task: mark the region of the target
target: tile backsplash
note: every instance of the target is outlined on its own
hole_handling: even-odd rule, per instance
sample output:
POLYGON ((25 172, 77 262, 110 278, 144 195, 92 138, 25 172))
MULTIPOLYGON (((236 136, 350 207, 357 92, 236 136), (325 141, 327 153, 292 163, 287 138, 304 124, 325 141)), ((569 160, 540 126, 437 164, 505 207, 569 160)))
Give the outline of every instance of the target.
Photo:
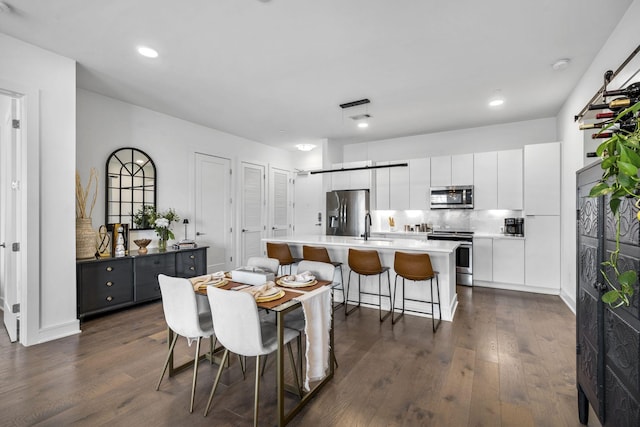
POLYGON ((380 232, 390 231, 388 219, 391 215, 395 221, 395 231, 403 231, 405 225, 413 225, 423 223, 431 224, 435 230, 442 230, 446 229, 472 231, 480 233, 501 233, 504 225, 504 218, 511 217, 522 217, 523 213, 519 210, 483 210, 444 209, 426 211, 408 210, 404 211, 384 210, 372 210, 372 230, 380 232))

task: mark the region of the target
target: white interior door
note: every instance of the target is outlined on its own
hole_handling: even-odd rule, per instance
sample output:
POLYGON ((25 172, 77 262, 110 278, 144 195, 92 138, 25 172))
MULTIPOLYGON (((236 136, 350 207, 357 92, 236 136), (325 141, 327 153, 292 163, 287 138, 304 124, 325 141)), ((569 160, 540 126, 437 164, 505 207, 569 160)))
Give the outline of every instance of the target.
POLYGON ((294 211, 295 219, 295 234, 300 235, 320 235, 325 233, 324 220, 325 210, 325 193, 323 190, 323 178, 322 174, 309 174, 305 175, 297 175, 295 183, 295 207, 294 211))
POLYGON ((263 246, 261 240, 264 236, 266 228, 265 212, 266 210, 265 197, 265 166, 242 162, 241 168, 242 184, 241 233, 241 251, 242 265, 245 265, 249 257, 258 256, 264 256, 263 246))
POLYGON ((195 160, 195 210, 194 227, 198 246, 209 246, 207 253, 207 273, 230 269, 232 260, 231 195, 230 179, 231 169, 229 159, 196 153, 195 160))
POLYGON ((291 173, 286 170, 275 168, 270 168, 270 195, 269 199, 270 203, 271 237, 283 237, 291 234, 292 202, 291 197, 292 193, 291 188, 292 184, 291 173))
POLYGON ((4 324, 11 342, 17 341, 18 337, 19 278, 18 274, 19 252, 12 249, 12 243, 17 242, 18 217, 17 212, 19 205, 17 186, 11 184, 17 181, 19 170, 18 146, 19 140, 19 125, 14 126, 14 120, 19 120, 18 99, 0 92, 0 231, 0 297, 2 297, 2 304, 4 324))

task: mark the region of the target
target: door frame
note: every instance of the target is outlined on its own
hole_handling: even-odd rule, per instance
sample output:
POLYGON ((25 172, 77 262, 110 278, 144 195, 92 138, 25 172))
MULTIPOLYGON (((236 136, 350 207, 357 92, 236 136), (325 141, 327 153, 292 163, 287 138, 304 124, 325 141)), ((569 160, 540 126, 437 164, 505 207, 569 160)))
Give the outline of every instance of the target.
MULTIPOLYGON (((261 168, 263 172, 262 183, 262 196, 263 200, 261 214, 262 229, 260 233, 261 240, 266 237, 266 233, 268 209, 267 177, 268 165, 263 163, 247 160, 239 160, 238 174, 239 174, 238 180, 239 184, 238 192, 239 204, 238 210, 237 237, 237 260, 236 265, 242 265, 244 262, 244 255, 245 251, 243 239, 243 233, 245 208, 244 191, 245 182, 244 181, 244 165, 249 165, 261 168)), ((266 254, 266 251, 262 251, 266 254)))
POLYGON ((5 94, 20 99, 19 114, 21 125, 17 140, 19 161, 15 178, 18 194, 16 208, 16 241, 20 246, 17 256, 15 277, 17 281, 18 300, 20 304, 18 341, 25 346, 37 343, 40 330, 39 320, 40 304, 40 203, 39 198, 40 158, 39 117, 40 105, 40 91, 36 88, 0 79, 0 90, 5 94))

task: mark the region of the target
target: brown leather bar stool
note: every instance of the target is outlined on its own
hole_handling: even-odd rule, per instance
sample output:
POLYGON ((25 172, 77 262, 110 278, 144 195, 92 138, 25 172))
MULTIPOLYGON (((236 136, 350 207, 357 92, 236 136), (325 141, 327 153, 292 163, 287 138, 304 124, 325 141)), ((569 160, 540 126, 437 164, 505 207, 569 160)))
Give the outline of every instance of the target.
POLYGON ((389 267, 382 267, 377 250, 359 250, 350 248, 348 255, 348 263, 351 270, 349 273, 349 278, 346 291, 345 308, 345 316, 347 316, 356 309, 359 308, 361 303, 360 298, 361 294, 378 295, 379 299, 378 307, 379 311, 380 322, 382 322, 391 314, 393 307, 393 303, 390 284, 389 271, 389 267), (389 287, 389 294, 384 296, 389 298, 390 302, 390 311, 384 317, 382 316, 381 303, 382 296, 381 289, 381 276, 385 271, 387 274, 387 279, 389 287), (361 292, 361 276, 372 276, 378 274, 379 290, 377 294, 370 292, 361 292), (348 300, 351 274, 353 271, 358 275, 358 301, 348 300), (348 311, 348 302, 357 302, 357 305, 348 311))
POLYGON ((395 303, 393 306, 392 325, 405 314, 405 300, 431 304, 431 313, 407 309, 406 311, 425 314, 431 314, 433 332, 436 332, 437 328, 441 322, 440 296, 438 278, 438 273, 433 270, 429 254, 422 253, 415 253, 395 252, 394 265, 396 276, 394 283, 394 300, 396 300, 397 284, 398 277, 402 277, 402 310, 399 316, 395 318, 395 303), (430 280, 431 297, 430 301, 406 298, 405 293, 405 279, 413 281, 423 281, 430 280), (433 293, 433 279, 436 279, 437 298, 438 302, 434 302, 433 293), (434 304, 438 306, 439 316, 439 320, 436 327, 435 320, 434 304))
POLYGON ((285 243, 281 243, 267 242, 266 246, 267 248, 267 254, 269 258, 273 258, 278 259, 280 263, 279 270, 284 275, 284 267, 287 266, 289 267, 289 274, 291 274, 291 265, 297 263, 302 260, 299 258, 293 258, 289 246, 285 243))
POLYGON ((342 262, 337 262, 331 261, 330 257, 326 248, 322 247, 303 245, 303 260, 322 262, 332 264, 335 268, 339 268, 341 280, 339 284, 337 283, 332 286, 332 290, 338 290, 342 292, 343 296, 343 302, 334 305, 333 308, 334 311, 345 303, 346 299, 345 297, 342 262))

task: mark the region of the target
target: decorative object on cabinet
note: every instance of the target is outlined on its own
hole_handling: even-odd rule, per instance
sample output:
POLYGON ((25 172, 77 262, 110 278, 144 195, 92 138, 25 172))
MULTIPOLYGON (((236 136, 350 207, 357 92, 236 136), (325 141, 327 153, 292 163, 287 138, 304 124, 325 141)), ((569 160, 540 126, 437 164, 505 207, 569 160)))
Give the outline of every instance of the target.
POLYGON ((600 163, 594 163, 577 172, 577 236, 576 333, 578 404, 580 423, 587 424, 590 403, 603 426, 630 427, 640 426, 640 297, 637 284, 633 285, 635 291, 629 298, 629 304, 615 308, 602 300, 608 289, 607 280, 616 283, 615 273, 611 267, 602 265, 615 251, 619 268, 637 271, 640 266, 640 224, 637 219, 638 209, 630 198, 622 198, 615 215, 610 208, 609 195, 591 197, 591 189, 601 178, 602 171, 600 163))
POLYGON ((176 214, 174 209, 171 208, 166 211, 157 213, 155 219, 153 223, 154 229, 159 238, 159 242, 158 246, 160 250, 166 250, 166 247, 168 239, 175 239, 174 233, 171 229, 172 222, 177 222, 181 218, 176 214))
POLYGON ((145 254, 148 252, 147 247, 151 242, 151 239, 137 239, 133 242, 139 247, 138 252, 138 254, 145 254))
POLYGON ((154 205, 143 205, 135 214, 133 218, 134 223, 137 229, 148 229, 152 228, 156 217, 156 209, 154 205))
POLYGON ((77 318, 83 318, 89 315, 99 314, 145 302, 159 299, 161 295, 157 277, 159 273, 179 277, 189 278, 205 274, 207 269, 207 245, 196 249, 182 250, 175 250, 169 249, 165 252, 160 252, 152 248, 148 250, 148 254, 139 256, 134 250, 131 255, 119 258, 105 258, 77 262, 77 318))
POLYGON ((101 225, 98 231, 98 238, 97 243, 98 249, 97 253, 99 257, 107 257, 111 256, 111 234, 108 230, 107 226, 101 225))
POLYGON ((112 256, 116 256, 116 247, 118 244, 118 240, 121 235, 122 239, 122 245, 124 246, 125 256, 129 253, 129 224, 117 224, 108 224, 107 229, 111 234, 111 252, 112 256))
POLYGON ((139 227, 133 218, 137 212, 147 206, 155 208, 156 204, 156 181, 157 175, 154 163, 144 151, 134 148, 127 147, 116 150, 108 157, 106 165, 106 223, 119 223, 128 225, 132 228, 151 228, 152 224, 146 226, 142 223, 139 227))
POLYGON ((96 253, 96 234, 92 227, 92 222, 91 215, 96 202, 98 182, 98 177, 95 168, 91 168, 89 178, 87 185, 83 188, 79 172, 76 171, 76 259, 87 259, 95 257, 96 253), (87 203, 90 197, 92 199, 90 208, 87 213, 87 203))

